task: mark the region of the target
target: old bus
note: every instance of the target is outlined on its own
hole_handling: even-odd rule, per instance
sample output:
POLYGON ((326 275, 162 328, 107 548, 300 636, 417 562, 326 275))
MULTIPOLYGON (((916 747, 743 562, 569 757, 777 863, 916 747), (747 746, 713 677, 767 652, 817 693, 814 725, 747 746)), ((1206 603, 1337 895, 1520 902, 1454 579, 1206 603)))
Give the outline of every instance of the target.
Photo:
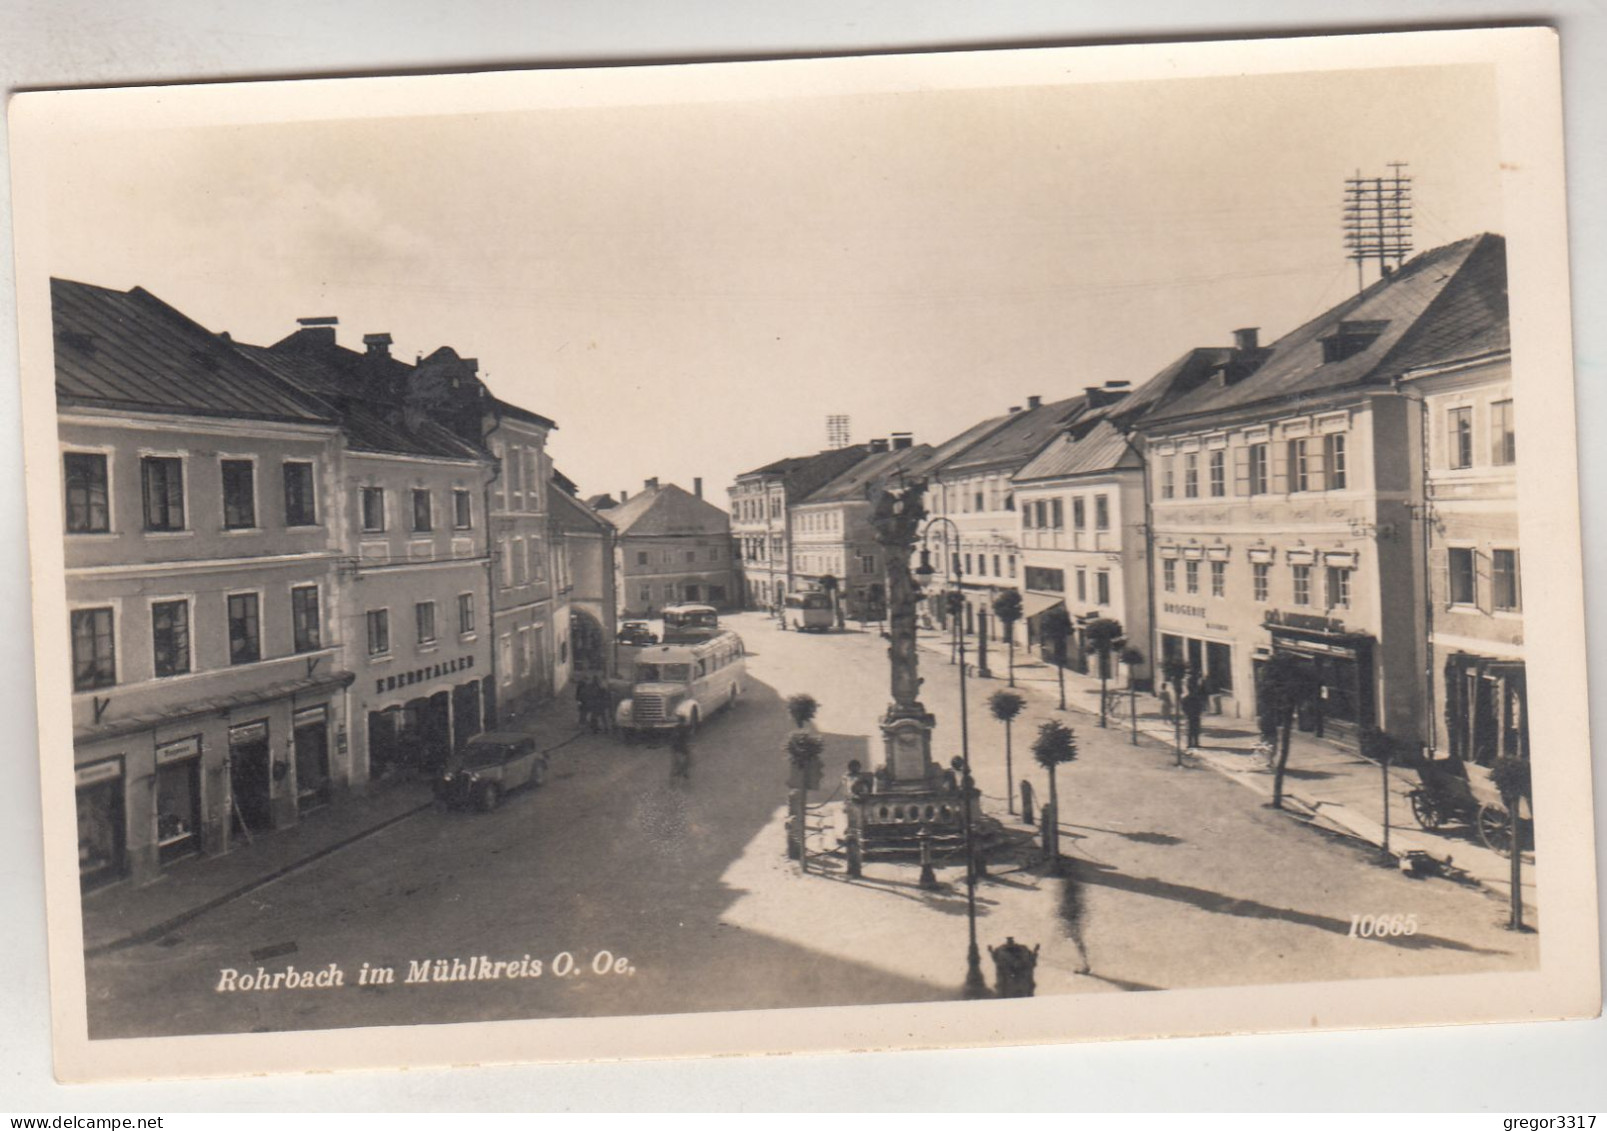
POLYGON ((720 630, 717 609, 705 604, 679 604, 666 607, 662 613, 663 631, 663 642, 668 643, 694 643, 711 638, 720 630))
POLYGON ((670 731, 682 726, 692 728, 719 709, 734 704, 741 693, 745 674, 745 652, 741 638, 731 631, 721 631, 704 641, 685 644, 666 644, 644 647, 637 656, 630 694, 617 706, 616 725, 628 739, 649 731, 670 731))
POLYGON ((798 631, 829 632, 835 624, 831 596, 823 591, 813 590, 788 595, 785 600, 785 615, 788 622, 798 631))

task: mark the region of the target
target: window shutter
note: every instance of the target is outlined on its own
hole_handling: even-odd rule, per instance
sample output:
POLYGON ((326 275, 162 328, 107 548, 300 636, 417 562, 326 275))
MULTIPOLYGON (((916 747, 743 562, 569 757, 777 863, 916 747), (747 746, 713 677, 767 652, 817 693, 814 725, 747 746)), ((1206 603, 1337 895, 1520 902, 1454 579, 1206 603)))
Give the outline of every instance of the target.
POLYGON ((1320 437, 1312 437, 1307 442, 1307 453, 1306 460, 1308 472, 1308 490, 1320 492, 1327 490, 1325 441, 1320 437))
POLYGON ((1233 495, 1238 496, 1249 496, 1249 451, 1247 447, 1240 446, 1232 449, 1233 463, 1233 495))
POLYGON ((1270 455, 1270 473, 1269 493, 1282 494, 1289 492, 1288 473, 1289 444, 1274 441, 1269 443, 1270 455))
POLYGON ((1475 603, 1481 613, 1493 613, 1493 558, 1487 551, 1474 550, 1472 555, 1474 564, 1474 593, 1475 603))

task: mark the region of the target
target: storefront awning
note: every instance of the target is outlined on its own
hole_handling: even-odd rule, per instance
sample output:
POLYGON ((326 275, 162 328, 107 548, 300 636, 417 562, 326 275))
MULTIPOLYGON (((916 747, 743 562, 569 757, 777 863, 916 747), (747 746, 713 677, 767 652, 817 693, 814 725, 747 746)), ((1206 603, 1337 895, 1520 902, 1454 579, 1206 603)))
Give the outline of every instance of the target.
POLYGON ((350 685, 355 679, 355 672, 341 671, 326 676, 280 681, 241 692, 196 700, 180 708, 159 713, 124 716, 95 725, 75 729, 74 742, 80 744, 121 737, 162 726, 208 715, 224 715, 236 709, 287 698, 337 690, 350 685))
POLYGON ((1030 619, 1040 615, 1049 608, 1063 603, 1061 598, 1039 593, 1025 592, 1023 596, 1023 614, 1025 618, 1030 619))

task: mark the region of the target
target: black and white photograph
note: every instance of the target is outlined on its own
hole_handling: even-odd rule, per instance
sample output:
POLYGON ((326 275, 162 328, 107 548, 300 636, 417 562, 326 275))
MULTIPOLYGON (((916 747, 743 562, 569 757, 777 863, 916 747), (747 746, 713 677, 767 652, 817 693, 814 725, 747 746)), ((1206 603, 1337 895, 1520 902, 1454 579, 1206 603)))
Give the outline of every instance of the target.
POLYGON ((745 1052, 829 1051, 1594 1016, 1601 1005, 1556 38, 1540 28, 1347 37, 44 92, 11 103, 19 309, 57 1074, 79 1079, 745 1052))

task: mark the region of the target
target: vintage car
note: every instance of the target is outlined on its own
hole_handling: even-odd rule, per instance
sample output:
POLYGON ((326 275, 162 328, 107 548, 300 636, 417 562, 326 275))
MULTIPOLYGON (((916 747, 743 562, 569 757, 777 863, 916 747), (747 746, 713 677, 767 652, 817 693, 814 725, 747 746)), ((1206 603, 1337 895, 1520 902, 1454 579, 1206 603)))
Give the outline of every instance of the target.
POLYGON ((538 787, 545 783, 548 770, 547 757, 538 751, 532 736, 514 732, 486 732, 471 739, 451 758, 436 786, 437 796, 451 805, 473 805, 485 813, 494 810, 505 792, 527 784, 538 787))
POLYGON ((646 646, 658 643, 658 637, 651 632, 648 622, 640 620, 627 620, 622 623, 617 634, 617 639, 620 644, 634 646, 646 646))

